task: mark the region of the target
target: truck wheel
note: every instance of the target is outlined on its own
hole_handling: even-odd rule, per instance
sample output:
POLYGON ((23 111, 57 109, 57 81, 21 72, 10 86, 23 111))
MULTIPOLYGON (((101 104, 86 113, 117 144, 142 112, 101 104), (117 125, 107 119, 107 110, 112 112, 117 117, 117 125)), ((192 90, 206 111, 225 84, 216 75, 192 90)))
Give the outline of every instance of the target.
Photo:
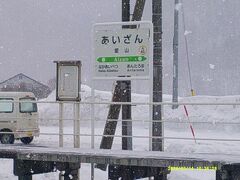
POLYGON ((30 144, 32 142, 33 138, 34 137, 24 137, 20 139, 22 143, 26 144, 30 144))
MULTIPOLYGON (((0 140, 2 144, 13 144, 15 139, 14 140, 14 135, 12 134, 1 134, 0 136, 0 140)), ((13 131, 7 130, 2 130, 1 133, 6 132, 11 132, 13 131)))

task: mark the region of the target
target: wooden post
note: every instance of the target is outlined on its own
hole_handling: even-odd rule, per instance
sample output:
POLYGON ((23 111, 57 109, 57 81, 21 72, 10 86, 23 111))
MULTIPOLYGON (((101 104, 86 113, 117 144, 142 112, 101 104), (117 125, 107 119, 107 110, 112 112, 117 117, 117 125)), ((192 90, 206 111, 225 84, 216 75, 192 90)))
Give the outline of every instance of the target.
MULTIPOLYGON (((132 131, 131 112, 131 105, 122 105, 122 136, 132 136, 132 131)), ((131 102, 131 81, 122 81, 120 82, 121 86, 121 101, 124 102, 131 102)), ((123 22, 128 21, 130 21, 130 0, 122 0, 122 20, 123 22)), ((122 149, 125 150, 132 150, 132 137, 122 137, 122 149)), ((127 25, 126 28, 128 28, 127 25)), ((125 28, 124 26, 123 28, 125 28)))

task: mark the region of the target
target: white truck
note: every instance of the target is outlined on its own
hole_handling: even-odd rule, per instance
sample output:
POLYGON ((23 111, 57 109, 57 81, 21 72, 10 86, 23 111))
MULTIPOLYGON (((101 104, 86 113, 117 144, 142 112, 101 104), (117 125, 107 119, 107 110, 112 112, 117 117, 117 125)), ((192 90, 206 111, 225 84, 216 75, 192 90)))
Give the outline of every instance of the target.
POLYGON ((38 113, 37 104, 35 101, 35 97, 33 93, 29 92, 0 92, 0 140, 2 144, 13 144, 16 139, 20 139, 24 144, 28 144, 32 142, 34 136, 39 136, 38 113))

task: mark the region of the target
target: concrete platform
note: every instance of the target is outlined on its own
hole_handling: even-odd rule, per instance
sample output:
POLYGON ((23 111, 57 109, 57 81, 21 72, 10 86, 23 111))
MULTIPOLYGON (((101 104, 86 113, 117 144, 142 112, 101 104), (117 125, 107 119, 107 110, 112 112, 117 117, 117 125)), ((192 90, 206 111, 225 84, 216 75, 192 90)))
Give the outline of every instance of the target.
POLYGON ((85 149, 63 148, 32 147, 28 147, 11 145, 2 145, 0 148, 0 158, 7 158, 24 160, 47 161, 61 162, 84 163, 109 164, 120 165, 138 166, 153 167, 167 167, 171 166, 178 167, 191 167, 196 168, 200 167, 205 168, 212 167, 216 167, 220 170, 223 165, 232 165, 240 163, 240 154, 212 154, 208 153, 196 154, 193 153, 189 154, 180 154, 164 152, 142 151, 132 151, 93 149, 85 149))

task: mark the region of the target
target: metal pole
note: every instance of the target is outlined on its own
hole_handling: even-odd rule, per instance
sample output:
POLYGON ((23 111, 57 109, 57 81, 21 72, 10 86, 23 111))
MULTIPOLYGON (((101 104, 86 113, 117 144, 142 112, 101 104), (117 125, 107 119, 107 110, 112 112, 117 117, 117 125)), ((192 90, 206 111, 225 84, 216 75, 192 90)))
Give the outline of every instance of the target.
POLYGON ((59 102, 59 147, 63 147, 63 103, 61 102, 59 102))
POLYGON ((74 108, 73 106, 74 114, 74 148, 80 148, 80 103, 74 103, 74 108))
MULTIPOLYGON (((173 91, 172 102, 178 102, 178 54, 179 36, 179 7, 178 9, 179 4, 179 0, 175 0, 174 18, 174 29, 173 46, 173 91)), ((174 105, 173 104, 172 109, 174 109, 178 108, 178 105, 174 105)))
MULTIPOLYGON (((154 31, 153 34, 154 39, 153 40, 153 102, 162 102, 162 0, 152 0, 152 18, 154 31)), ((153 105, 153 112, 152 114, 153 120, 156 121, 152 123, 152 137, 153 135, 152 144, 152 150, 155 151, 163 151, 163 140, 159 138, 153 138, 155 137, 159 137, 163 136, 162 129, 163 126, 162 121, 162 114, 161 105, 153 105)))
POLYGON ((80 148, 80 103, 75 104, 77 105, 77 112, 76 110, 77 116, 77 122, 76 127, 77 125, 77 132, 76 130, 77 136, 76 140, 77 142, 77 147, 80 148))
MULTIPOLYGON (((63 147, 63 103, 61 102, 59 102, 59 147, 63 147)), ((59 173, 59 180, 63 180, 63 175, 62 177, 63 172, 61 170, 59 173)))
POLYGON ((74 114, 73 121, 73 144, 75 149, 75 147, 77 142, 76 141, 76 130, 77 132, 76 123, 77 119, 76 114, 76 106, 74 102, 73 104, 73 116, 74 114))
MULTIPOLYGON (((95 103, 94 105, 95 99, 95 83, 93 79, 91 85, 91 149, 94 149, 95 145, 94 147, 95 141, 95 103)), ((95 175, 94 168, 94 163, 91 163, 91 180, 94 180, 95 175)), ((92 73, 93 75, 93 72, 92 73)))
MULTIPOLYGON (((80 148, 80 103, 76 102, 78 103, 74 103, 73 105, 74 121, 74 134, 73 132, 74 136, 74 148, 80 148)), ((79 170, 80 169, 76 170, 77 176, 76 175, 77 180, 80 180, 80 174, 79 170)))

